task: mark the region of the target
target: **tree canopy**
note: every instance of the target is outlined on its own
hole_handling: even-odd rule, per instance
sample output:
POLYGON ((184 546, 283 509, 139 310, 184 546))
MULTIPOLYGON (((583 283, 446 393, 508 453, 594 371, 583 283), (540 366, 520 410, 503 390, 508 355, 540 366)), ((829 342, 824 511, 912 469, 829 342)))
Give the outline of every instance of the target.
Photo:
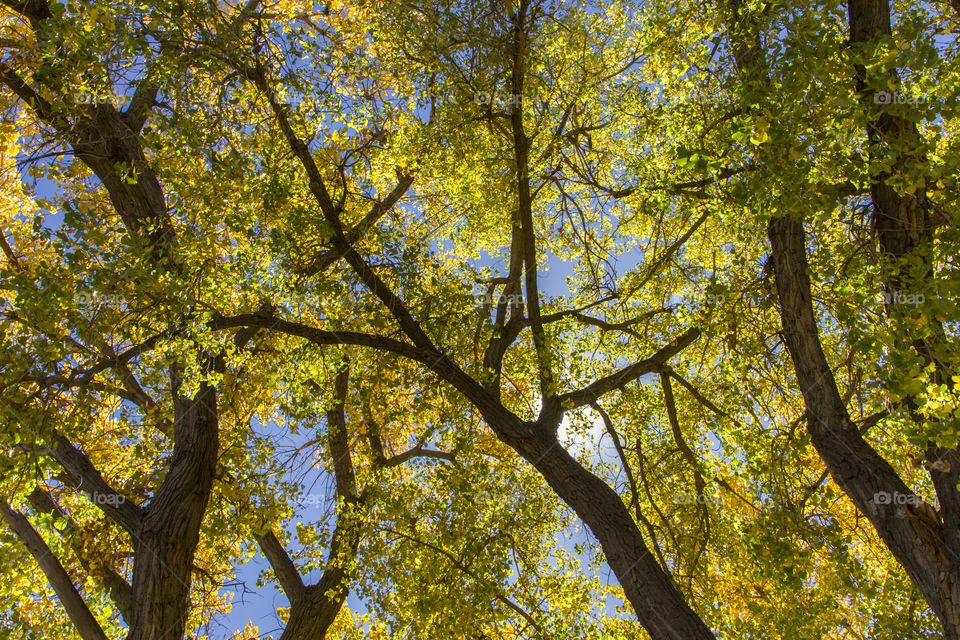
POLYGON ((200 2, 192 0, 0 0, 0 498, 0 637, 95 640, 448 638, 454 640, 960 638, 960 269, 960 124, 960 2, 872 0, 842 2, 545 0, 470 2, 375 0, 200 2), (247 616, 240 592, 281 593, 271 628, 247 616), (263 569, 256 580, 242 578, 250 560, 263 569))

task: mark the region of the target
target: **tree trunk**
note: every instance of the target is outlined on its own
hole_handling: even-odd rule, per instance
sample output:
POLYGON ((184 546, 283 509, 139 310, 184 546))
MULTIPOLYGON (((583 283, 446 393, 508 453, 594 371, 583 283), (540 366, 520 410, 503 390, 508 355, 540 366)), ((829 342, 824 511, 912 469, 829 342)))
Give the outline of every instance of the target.
POLYGON ((199 540, 199 530, 214 480, 219 443, 216 388, 204 385, 192 400, 179 396, 179 381, 174 373, 174 450, 167 475, 149 505, 144 508, 141 530, 134 540, 133 598, 134 606, 127 640, 179 640, 183 637, 189 610, 189 595, 194 554, 199 540))
POLYGON ((699 616, 688 604, 667 573, 656 561, 622 499, 608 484, 578 463, 554 438, 545 437, 528 440, 515 448, 540 472, 557 495, 567 503, 588 526, 600 543, 608 563, 616 575, 641 624, 654 640, 713 640, 714 635, 699 616))
MULTIPOLYGON (((880 107, 879 115, 867 125, 870 159, 880 161, 890 146, 900 151, 891 172, 880 172, 872 181, 873 222, 880 251, 888 269, 884 285, 887 294, 885 307, 888 315, 902 331, 896 348, 916 351, 924 365, 933 365, 929 383, 957 388, 953 380, 955 364, 942 361, 936 354, 947 342, 943 325, 932 317, 926 321, 927 332, 918 332, 912 322, 904 322, 903 305, 896 302, 899 295, 918 293, 934 276, 933 263, 934 227, 924 184, 911 193, 901 194, 888 182, 894 173, 911 173, 911 165, 922 165, 926 160, 920 151, 922 140, 915 122, 892 114, 887 107, 880 107), (923 265, 922 273, 916 275, 914 262, 923 265)), ((937 558, 937 591, 926 598, 940 619, 949 638, 960 636, 960 493, 957 489, 960 461, 957 451, 941 447, 932 442, 927 445, 926 455, 943 522, 942 548, 937 558)), ((848 7, 851 43, 872 44, 892 34, 889 0, 850 0, 848 7)), ((871 89, 867 69, 859 64, 855 69, 857 90, 865 103, 875 102, 875 94, 871 89)), ((905 403, 914 422, 920 425, 923 421, 914 398, 906 397, 905 403)), ((896 70, 883 74, 899 86, 896 70)))
POLYGON ((891 466, 863 438, 849 416, 821 346, 813 309, 802 222, 790 217, 772 219, 768 229, 771 245, 784 335, 795 369, 807 412, 807 426, 814 446, 826 464, 834 480, 868 518, 897 560, 902 565, 943 625, 946 640, 958 640, 958 586, 960 582, 951 567, 952 554, 946 544, 944 528, 936 512, 909 489, 891 466))

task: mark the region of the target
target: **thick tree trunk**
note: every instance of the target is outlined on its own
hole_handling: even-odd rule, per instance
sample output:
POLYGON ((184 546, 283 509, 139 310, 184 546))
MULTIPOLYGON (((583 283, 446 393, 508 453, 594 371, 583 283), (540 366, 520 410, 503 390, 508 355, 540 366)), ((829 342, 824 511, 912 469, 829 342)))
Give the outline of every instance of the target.
POLYGON ((348 592, 344 576, 333 576, 328 569, 319 583, 306 587, 300 599, 291 608, 290 617, 279 640, 323 640, 340 611, 348 592))
POLYGON ((189 595, 194 554, 199 540, 199 531, 214 479, 218 449, 218 418, 216 389, 204 385, 193 399, 178 396, 179 382, 174 373, 174 448, 168 472, 152 501, 143 511, 142 526, 134 541, 133 597, 134 605, 127 640, 179 640, 183 637, 189 610, 189 595))
POLYGON ((540 472, 557 495, 567 503, 588 526, 600 543, 608 563, 616 575, 640 622, 654 640, 712 640, 714 635, 697 613, 692 610, 669 576, 655 559, 621 497, 605 482, 578 463, 554 437, 546 436, 511 445, 540 472))
MULTIPOLYGON (((889 182, 894 172, 912 173, 910 165, 922 165, 925 160, 920 151, 922 140, 915 122, 892 114, 887 106, 867 127, 870 159, 880 161, 887 153, 887 146, 898 150, 897 160, 891 172, 880 172, 872 181, 873 220, 880 252, 886 262, 887 272, 885 282, 887 313, 902 330, 898 345, 899 349, 916 351, 924 365, 933 365, 930 383, 956 386, 952 380, 957 364, 943 361, 937 354, 947 342, 943 326, 935 319, 927 320, 927 330, 921 335, 910 322, 903 322, 904 306, 897 302, 898 296, 920 292, 934 275, 933 241, 934 228, 925 186, 921 185, 912 193, 900 194, 889 182), (918 275, 916 263, 924 267, 918 275)), ((929 604, 941 619, 947 636, 952 639, 960 636, 960 493, 957 489, 960 458, 957 451, 938 446, 930 442, 925 453, 944 525, 933 578, 937 584, 936 594, 921 588, 929 604)), ((850 0, 848 7, 851 43, 870 44, 892 35, 889 0, 850 0)), ((866 68, 858 65, 855 69, 857 90, 868 105, 875 100, 866 68)), ((905 402, 913 420, 920 425, 923 421, 913 397, 907 397, 905 402)), ((899 86, 896 70, 885 73, 899 86)))
POLYGON ((836 482, 874 526, 884 542, 911 578, 943 625, 946 640, 958 640, 960 629, 957 607, 960 581, 952 568, 952 554, 947 546, 944 528, 936 512, 911 492, 892 467, 863 438, 849 416, 821 346, 813 309, 802 222, 789 217, 781 217, 771 220, 769 231, 784 334, 807 410, 807 423, 812 442, 836 482))
MULTIPOLYGON (((802 222, 787 215, 772 219, 768 227, 784 337, 792 359, 807 412, 807 425, 811 440, 835 481, 872 523, 881 538, 907 572, 943 625, 946 640, 958 640, 958 589, 960 574, 956 573, 952 540, 958 536, 951 530, 951 522, 960 522, 960 515, 950 512, 945 530, 938 513, 912 493, 892 467, 864 440, 847 412, 821 344, 813 306, 802 222)), ((872 186, 876 222, 882 250, 891 253, 911 252, 922 245, 921 236, 930 227, 922 192, 916 198, 902 199, 886 182, 891 174, 881 174, 872 186)), ((742 73, 760 73, 760 82, 768 82, 757 32, 739 0, 727 0, 734 32, 734 55, 742 73)), ((862 43, 891 32, 889 6, 886 0, 851 0, 849 7, 851 41, 862 43)), ((892 137, 902 142, 913 125, 883 114, 878 121, 870 124, 869 136, 874 145, 892 137)), ((862 93, 866 85, 866 69, 861 66, 856 69, 858 87, 862 93)), ((898 292, 901 284, 892 278, 887 287, 898 292)), ((951 479, 935 477, 933 482, 947 486, 951 479)), ((956 494, 956 476, 949 493, 956 494)))

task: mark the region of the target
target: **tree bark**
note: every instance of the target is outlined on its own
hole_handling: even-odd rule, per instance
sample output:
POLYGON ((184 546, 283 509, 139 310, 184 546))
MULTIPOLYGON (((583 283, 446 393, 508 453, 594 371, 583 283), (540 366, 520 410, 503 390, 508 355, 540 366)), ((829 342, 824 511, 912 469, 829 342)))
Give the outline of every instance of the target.
POLYGON ((64 608, 69 618, 83 640, 107 640, 106 635, 76 589, 66 571, 38 533, 24 515, 12 509, 5 500, 0 500, 0 516, 26 547, 37 562, 64 608))
POLYGON ((167 474, 150 504, 143 509, 142 526, 134 540, 133 598, 134 606, 127 640, 179 640, 184 634, 189 610, 189 595, 194 554, 199 540, 199 531, 214 480, 219 443, 218 428, 217 395, 214 387, 203 385, 193 399, 179 396, 180 381, 178 372, 174 371, 171 376, 174 398, 174 449, 167 474))
POLYGON ((573 459, 557 441, 555 433, 563 414, 561 403, 586 404, 608 392, 620 388, 646 373, 658 370, 675 354, 694 341, 699 334, 695 329, 686 332, 651 356, 578 390, 554 399, 555 410, 542 411, 538 422, 525 422, 500 403, 496 396, 471 377, 446 355, 436 350, 421 349, 383 336, 344 332, 333 333, 258 313, 232 317, 215 317, 210 324, 211 328, 260 327, 304 338, 316 344, 352 344, 389 351, 422 363, 470 400, 499 439, 519 453, 538 470, 557 493, 591 528, 643 626, 650 632, 654 640, 710 640, 713 635, 652 556, 627 507, 612 488, 573 459))
POLYGON ((832 371, 822 349, 814 315, 802 223, 792 217, 785 216, 772 219, 768 230, 772 251, 784 337, 793 362, 807 412, 807 426, 813 443, 835 481, 873 525, 886 545, 911 578, 943 625, 945 640, 958 640, 958 580, 950 569, 952 554, 946 544, 944 528, 936 512, 909 489, 891 466, 863 438, 850 417, 841 397, 832 371))
MULTIPOLYGON (((886 312, 900 329, 897 348, 916 352, 924 365, 934 365, 929 381, 937 385, 946 384, 956 390, 953 380, 956 364, 944 361, 942 353, 948 342, 943 325, 935 317, 927 320, 928 335, 921 335, 912 322, 904 322, 904 306, 896 301, 899 295, 918 293, 934 278, 934 227, 925 185, 918 186, 913 193, 899 193, 889 182, 895 173, 910 173, 911 165, 922 165, 926 160, 920 151, 922 140, 915 122, 893 114, 887 106, 881 106, 877 117, 867 124, 870 159, 880 162, 890 146, 898 150, 897 159, 891 171, 882 171, 871 180, 872 218, 880 253, 884 260, 885 273, 886 312), (923 265, 919 276, 915 270, 917 264, 923 265)), ((960 468, 958 451, 929 442, 925 453, 932 482, 938 498, 943 525, 942 550, 937 559, 936 573, 938 586, 936 595, 923 591, 928 603, 937 612, 948 638, 960 636, 960 493, 957 489, 960 468)), ((892 34, 889 0, 851 0, 847 3, 851 43, 868 45, 892 34)), ((864 66, 858 64, 855 68, 856 87, 862 101, 868 104, 875 101, 875 92, 870 89, 870 78, 864 66)), ((913 421, 920 426, 924 421, 914 397, 907 397, 904 402, 913 421)), ((884 72, 884 79, 892 79, 899 86, 896 70, 884 72)))
MULTIPOLYGON (((348 371, 344 370, 336 376, 334 384, 335 405, 326 412, 328 449, 331 456, 339 501, 336 526, 333 533, 326 566, 319 582, 305 587, 299 572, 274 534, 270 531, 258 538, 258 543, 271 565, 291 605, 289 619, 279 640, 323 640, 340 611, 349 591, 349 566, 355 558, 360 544, 363 517, 356 517, 366 511, 366 500, 358 494, 354 467, 346 425, 345 403, 348 386, 348 371)), ((319 391, 319 385, 313 385, 319 391)))
MULTIPOLYGON (((785 214, 771 219, 768 228, 784 338, 792 360, 806 409, 807 426, 811 440, 835 481, 869 519, 884 542, 909 575, 943 625, 946 640, 958 640, 958 581, 950 541, 957 535, 945 527, 936 511, 911 492, 893 468, 863 437, 850 418, 821 345, 813 305, 802 221, 785 214)), ((886 183, 891 174, 881 174, 871 186, 881 250, 903 254, 921 248, 923 231, 930 228, 922 193, 910 201, 904 200, 886 183)), ((729 24, 734 33, 734 56, 741 72, 756 73, 761 83, 769 84, 762 49, 754 20, 738 0, 728 0, 729 24)), ((852 42, 861 43, 890 32, 890 8, 886 0, 851 0, 848 7, 852 42)), ((869 136, 875 146, 892 136, 902 141, 913 125, 884 115, 870 125, 869 136)), ((859 65, 856 70, 858 88, 863 95, 866 85, 866 69, 859 65)), ((900 282, 893 278, 887 285, 899 290, 900 282)))
POLYGON ((641 624, 654 640, 712 640, 714 635, 697 613, 690 607, 669 576, 655 559, 621 497, 605 482, 582 466, 553 438, 542 438, 515 448, 541 473, 551 487, 577 514, 588 526, 600 543, 608 563, 617 577, 641 624))

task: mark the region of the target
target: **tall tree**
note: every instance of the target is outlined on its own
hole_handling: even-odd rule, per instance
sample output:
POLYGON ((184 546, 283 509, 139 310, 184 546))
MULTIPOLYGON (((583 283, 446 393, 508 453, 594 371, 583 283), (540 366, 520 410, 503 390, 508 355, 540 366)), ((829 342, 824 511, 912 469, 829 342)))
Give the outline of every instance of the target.
POLYGON ((910 637, 941 630, 957 638, 957 518, 956 277, 956 31, 960 15, 946 4, 905 3, 893 21, 886 1, 784 7, 778 3, 587 3, 544 0, 446 5, 426 2, 66 3, 3 1, 0 71, 4 102, 2 427, 4 544, 36 558, 2 570, 50 584, 32 599, 16 579, 1 590, 13 624, 60 635, 167 639, 200 633, 230 608, 227 583, 244 558, 259 552, 289 605, 278 611, 283 637, 633 637, 910 637), (328 482, 322 518, 311 516, 302 499, 320 479, 328 482), (580 520, 596 541, 573 549, 557 541, 580 520), (625 619, 592 603, 610 594, 626 603, 625 619), (577 578, 606 562, 617 585, 577 578), (356 616, 344 602, 353 591, 377 617, 356 616))

